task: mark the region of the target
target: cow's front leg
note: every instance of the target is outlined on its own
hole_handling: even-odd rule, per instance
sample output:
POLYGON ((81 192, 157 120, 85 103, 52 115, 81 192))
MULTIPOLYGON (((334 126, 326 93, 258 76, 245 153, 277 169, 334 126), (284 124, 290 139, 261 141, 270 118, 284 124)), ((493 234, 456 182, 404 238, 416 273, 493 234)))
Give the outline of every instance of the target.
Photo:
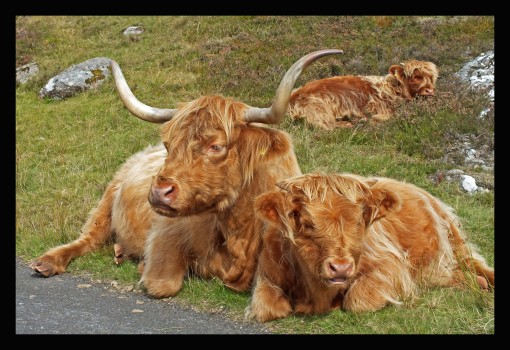
POLYGON ((271 229, 265 233, 263 239, 263 246, 258 260, 257 269, 252 296, 250 304, 245 311, 245 318, 250 319, 254 319, 260 322, 264 322, 285 317, 292 313, 293 310, 290 299, 290 286, 295 287, 298 282, 294 273, 294 269, 289 264, 290 260, 282 258, 288 247, 283 246, 281 240, 283 236, 278 230, 271 229))
POLYGON ((223 279, 225 285, 229 288, 240 292, 249 290, 256 269, 259 251, 260 251, 260 240, 256 239, 236 239, 235 241, 229 242, 228 249, 232 257, 232 263, 223 279))
POLYGON ((263 322, 283 318, 292 313, 292 307, 289 300, 280 287, 272 283, 264 277, 258 276, 256 280, 255 286, 250 304, 245 310, 245 319, 254 319, 259 322, 263 322))
POLYGON ((182 247, 177 243, 181 242, 173 235, 169 235, 164 232, 153 231, 149 233, 149 236, 145 252, 142 276, 141 275, 140 283, 146 290, 149 295, 159 298, 173 296, 177 294, 181 289, 183 284, 183 280, 187 271, 187 266, 185 258, 183 255, 182 247))
POLYGON ((358 278, 348 290, 343 301, 343 308, 348 311, 357 312, 375 311, 381 309, 389 303, 389 299, 398 300, 398 296, 395 292, 394 287, 391 283, 384 282, 376 278, 371 278, 371 276, 363 276, 358 278))

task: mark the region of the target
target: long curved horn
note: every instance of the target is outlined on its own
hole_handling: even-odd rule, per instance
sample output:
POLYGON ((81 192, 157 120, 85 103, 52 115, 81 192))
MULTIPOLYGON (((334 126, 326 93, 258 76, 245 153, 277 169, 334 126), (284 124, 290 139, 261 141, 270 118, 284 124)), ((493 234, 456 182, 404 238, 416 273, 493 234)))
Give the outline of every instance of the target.
POLYGON ((286 113, 291 93, 295 83, 305 68, 311 63, 317 59, 327 55, 336 54, 343 54, 343 50, 331 49, 326 49, 313 52, 303 57, 293 64, 286 73, 278 87, 271 107, 267 108, 263 108, 251 107, 245 111, 244 120, 247 122, 257 122, 269 124, 275 124, 280 123, 286 113))
POLYGON ((174 116, 176 109, 163 109, 151 107, 140 102, 134 95, 129 87, 119 66, 114 60, 111 60, 111 68, 116 87, 120 97, 127 109, 135 116, 143 120, 154 123, 163 123, 169 120, 174 116))

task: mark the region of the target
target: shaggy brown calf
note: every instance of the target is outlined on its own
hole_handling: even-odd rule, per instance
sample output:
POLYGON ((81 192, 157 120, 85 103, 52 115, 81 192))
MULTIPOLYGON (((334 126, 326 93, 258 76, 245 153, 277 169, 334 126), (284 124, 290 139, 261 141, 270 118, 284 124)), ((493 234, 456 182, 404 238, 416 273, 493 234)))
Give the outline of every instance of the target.
POLYGON ((285 317, 293 312, 306 314, 323 313, 339 308, 355 312, 375 311, 390 303, 397 304, 418 292, 419 286, 427 285, 448 286, 461 284, 472 278, 484 289, 494 285, 494 271, 466 240, 464 233, 459 228, 459 222, 452 209, 425 191, 413 185, 386 178, 365 178, 348 174, 339 175, 307 174, 277 183, 283 190, 269 192, 258 197, 255 204, 257 215, 264 219, 270 228, 264 233, 262 250, 257 269, 251 304, 246 311, 246 316, 262 322, 285 317))
POLYGON ((295 119, 304 118, 309 123, 328 130, 338 127, 352 127, 356 122, 366 121, 369 116, 371 122, 378 122, 390 119, 397 102, 411 99, 417 96, 433 96, 439 69, 433 63, 423 61, 411 60, 398 65, 392 65, 389 69, 389 73, 385 76, 338 76, 310 82, 295 90, 291 96, 288 114, 295 119))
POLYGON ((46 277, 64 272, 71 260, 104 245, 111 237, 115 239, 116 263, 127 257, 143 258, 144 263, 141 281, 149 294, 158 297, 172 296, 179 291, 187 272, 194 272, 204 277, 217 276, 233 290, 248 290, 255 270, 264 225, 261 219, 253 219, 253 203, 256 196, 270 189, 276 181, 300 174, 289 134, 261 124, 279 123, 285 115, 291 91, 297 78, 310 63, 322 56, 343 53, 339 50, 322 50, 304 56, 287 71, 278 88, 272 106, 268 108, 257 108, 219 96, 205 96, 174 109, 153 108, 138 101, 131 91, 118 65, 112 60, 112 73, 121 99, 132 114, 146 121, 164 123, 161 130, 163 145, 149 148, 133 156, 120 168, 107 188, 97 208, 92 211, 77 240, 51 249, 31 264, 32 269, 46 277))

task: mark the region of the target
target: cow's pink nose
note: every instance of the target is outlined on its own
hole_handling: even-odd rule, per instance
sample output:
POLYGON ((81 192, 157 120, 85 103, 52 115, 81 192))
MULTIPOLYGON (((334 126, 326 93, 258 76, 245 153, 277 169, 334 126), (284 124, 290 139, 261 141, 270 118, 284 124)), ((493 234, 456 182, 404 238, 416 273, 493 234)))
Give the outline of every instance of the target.
POLYGON ((434 89, 428 88, 430 89, 425 89, 425 95, 429 96, 433 96, 434 94, 434 89))
POLYGON ((353 265, 350 263, 333 262, 329 262, 328 265, 328 273, 331 279, 332 278, 342 278, 349 277, 352 273, 352 269, 353 265))
POLYGON ((170 207, 177 197, 179 190, 177 185, 172 181, 165 180, 163 181, 159 181, 152 185, 149 195, 149 201, 151 205, 156 206, 166 206, 170 207))

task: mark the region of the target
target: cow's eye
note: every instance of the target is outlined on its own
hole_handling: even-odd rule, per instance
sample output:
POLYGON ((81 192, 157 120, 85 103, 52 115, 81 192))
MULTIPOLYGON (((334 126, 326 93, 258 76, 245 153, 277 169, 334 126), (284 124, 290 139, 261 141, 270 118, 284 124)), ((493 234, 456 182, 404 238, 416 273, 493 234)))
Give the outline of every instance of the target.
POLYGON ((291 218, 298 219, 300 215, 299 211, 295 210, 290 212, 289 213, 289 218, 291 218))
POLYGON ((213 144, 209 146, 208 151, 208 152, 213 153, 218 153, 222 151, 223 148, 224 147, 218 144, 213 144))

